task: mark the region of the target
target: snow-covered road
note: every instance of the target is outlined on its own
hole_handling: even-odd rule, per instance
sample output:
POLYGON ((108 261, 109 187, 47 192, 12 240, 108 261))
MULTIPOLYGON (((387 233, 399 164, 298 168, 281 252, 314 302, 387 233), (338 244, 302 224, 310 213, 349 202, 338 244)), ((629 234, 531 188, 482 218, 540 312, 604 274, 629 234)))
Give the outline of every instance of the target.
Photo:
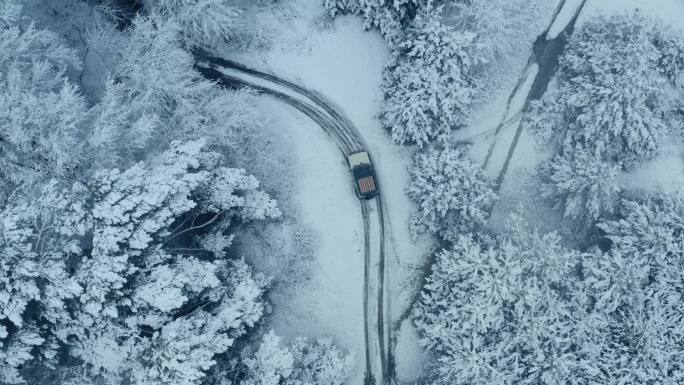
MULTIPOLYGON (((389 341, 393 341, 391 323, 388 317, 385 282, 387 267, 385 253, 385 212, 381 186, 380 194, 373 201, 360 201, 364 227, 364 289, 363 293, 365 356, 365 382, 379 384, 391 383, 393 375, 389 363, 394 362, 389 341)), ((366 149, 363 138, 348 118, 331 102, 316 92, 271 74, 259 71, 239 63, 203 54, 196 54, 196 65, 201 73, 225 86, 236 87, 246 86, 284 102, 298 110, 310 118, 332 138, 344 157, 356 150, 366 149)), ((378 174, 378 183, 382 186, 382 176, 378 174)))

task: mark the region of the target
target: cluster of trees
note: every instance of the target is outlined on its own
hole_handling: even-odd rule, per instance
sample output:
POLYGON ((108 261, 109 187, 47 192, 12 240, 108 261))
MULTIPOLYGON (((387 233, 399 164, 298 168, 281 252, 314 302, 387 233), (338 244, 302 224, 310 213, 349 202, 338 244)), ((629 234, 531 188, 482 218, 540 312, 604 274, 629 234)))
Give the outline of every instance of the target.
MULTIPOLYGON (((249 94, 221 89, 194 70, 190 48, 210 45, 233 34, 236 11, 227 0, 164 0, 145 2, 144 13, 124 24, 111 17, 117 13, 101 5, 91 10, 97 16, 83 37, 81 51, 69 48, 61 36, 38 26, 25 13, 20 0, 0 1, 0 181, 0 383, 13 383, 203 384, 210 380, 226 384, 246 383, 341 384, 351 366, 351 358, 327 340, 301 341, 286 349, 272 343, 238 366, 249 368, 248 374, 235 377, 217 370, 219 361, 231 362, 247 344, 242 341, 270 309, 264 297, 270 281, 229 250, 241 225, 281 217, 276 202, 260 188, 259 180, 243 169, 233 167, 236 146, 260 124, 249 94), (97 56, 97 72, 107 76, 83 78, 85 50, 97 56), (278 366, 280 380, 267 370, 278 366)), ((73 2, 76 7, 92 7, 88 2, 73 2)))
MULTIPOLYGON (((323 338, 310 342, 305 339, 298 339, 289 347, 283 347, 279 338, 271 331, 263 337, 263 341, 255 352, 238 363, 232 371, 238 376, 243 376, 243 379, 238 383, 248 385, 302 385, 319 384, 342 385, 346 374, 353 364, 353 358, 343 353, 335 347, 330 339, 323 338)), ((227 381, 226 385, 233 384, 227 381)))
POLYGON ((364 28, 369 29, 378 29, 387 40, 391 42, 399 41, 402 35, 402 29, 407 26, 419 11, 422 8, 428 4, 429 0, 323 0, 324 6, 332 17, 342 14, 353 14, 362 16, 364 20, 364 28))
POLYGON ((557 155, 543 167, 542 176, 546 185, 544 195, 553 199, 570 218, 585 218, 596 220, 601 214, 613 212, 617 201, 614 196, 620 189, 617 174, 657 155, 664 139, 671 134, 677 134, 682 125, 675 112, 682 107, 682 99, 671 89, 680 83, 683 65, 684 45, 681 38, 657 28, 655 21, 638 15, 600 16, 586 21, 572 37, 560 61, 558 85, 533 107, 524 122, 537 136, 541 143, 556 149, 557 155))
POLYGON ((467 125, 473 106, 491 92, 493 87, 500 84, 504 73, 511 68, 511 58, 527 36, 523 33, 538 23, 539 6, 520 1, 470 1, 454 0, 443 2, 408 0, 397 1, 379 0, 326 0, 325 5, 332 16, 342 13, 361 14, 366 22, 366 28, 378 28, 388 41, 392 54, 384 72, 382 89, 385 101, 380 115, 383 125, 397 144, 412 143, 422 146, 436 140, 446 141, 451 131, 467 125))
POLYGON ((610 250, 603 252, 596 247, 582 253, 564 247, 556 234, 539 235, 513 220, 510 233, 485 246, 466 235, 438 255, 418 305, 414 309, 415 322, 422 335, 422 343, 437 356, 428 370, 432 382, 439 384, 554 384, 679 383, 684 381, 683 357, 684 329, 682 322, 681 270, 684 265, 681 215, 684 208, 681 192, 640 201, 624 201, 620 206, 620 219, 603 222, 600 226, 612 242, 610 250))

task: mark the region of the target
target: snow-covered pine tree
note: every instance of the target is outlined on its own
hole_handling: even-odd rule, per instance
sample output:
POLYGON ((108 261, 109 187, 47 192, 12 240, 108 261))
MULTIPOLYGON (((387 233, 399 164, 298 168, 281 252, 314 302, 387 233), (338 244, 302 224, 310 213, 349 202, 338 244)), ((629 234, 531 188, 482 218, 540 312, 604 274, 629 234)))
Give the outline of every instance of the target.
MULTIPOLYGON (((297 339, 292 346, 282 346, 280 338, 272 330, 264 336, 261 344, 253 354, 238 364, 246 373, 245 378, 239 381, 239 385, 341 385, 346 379, 352 367, 353 359, 350 354, 345 354, 336 347, 328 337, 312 341, 301 338, 297 339)), ((222 383, 233 385, 238 385, 230 380, 222 383)))
POLYGON ((80 241, 88 229, 88 214, 85 210, 81 196, 85 190, 83 186, 77 185, 69 189, 62 189, 56 181, 51 181, 37 191, 27 190, 17 191, 9 200, 1 213, 0 230, 0 383, 18 383, 23 381, 17 370, 29 361, 43 361, 47 364, 54 364, 56 349, 54 338, 50 331, 53 326, 68 317, 66 302, 81 295, 82 290, 78 283, 69 273, 67 263, 81 254, 80 241))
POLYGON ((659 67, 662 56, 656 44, 657 32, 653 21, 638 15, 600 16, 586 20, 571 37, 565 52, 560 59, 558 88, 547 94, 541 102, 534 104, 531 118, 525 118, 526 125, 539 135, 541 141, 567 150, 574 146, 590 151, 604 160, 628 167, 657 155, 660 145, 660 141, 668 131, 668 121, 672 111, 672 93, 667 92, 666 81, 659 67))
MULTIPOLYGON (((612 248, 620 250, 624 254, 637 256, 651 261, 652 267, 657 269, 670 265, 679 259, 678 255, 684 250, 684 198, 681 191, 670 193, 662 193, 654 197, 648 197, 641 201, 623 199, 621 203, 615 219, 602 222, 597 226, 605 232, 605 236, 612 242, 612 248)), ((659 276, 658 269, 648 273, 653 277, 659 276)))
POLYGON ((684 38, 675 32, 669 31, 662 31, 655 40, 655 44, 660 53, 659 68, 670 81, 674 85, 684 89, 684 38))
POLYGON ((361 15, 364 19, 364 28, 369 29, 378 29, 381 33, 389 42, 394 43, 398 42, 403 34, 402 30, 415 16, 419 12, 421 8, 426 7, 429 1, 425 0, 324 0, 324 6, 332 17, 342 14, 356 14, 361 15))
POLYGON ((429 366, 429 376, 431 383, 442 385, 482 385, 495 383, 524 384, 585 384, 587 379, 586 370, 591 370, 594 363, 585 361, 581 351, 575 348, 582 345, 584 334, 582 316, 587 308, 575 271, 581 255, 561 247, 559 237, 553 234, 543 236, 527 233, 514 235, 489 248, 484 248, 470 236, 464 236, 455 241, 451 248, 438 253, 420 299, 413 312, 414 321, 421 335, 421 342, 435 357, 429 366))
POLYGON ((557 207, 563 210, 564 214, 567 218, 594 220, 607 213, 612 213, 619 200, 619 195, 621 188, 618 178, 621 167, 601 160, 587 151, 577 148, 573 154, 559 154, 540 168, 539 172, 542 182, 541 195, 553 201, 557 207))
POLYGON ((304 338, 299 338, 293 345, 291 349, 294 357, 293 371, 285 384, 290 385, 342 385, 347 379, 353 368, 354 357, 348 353, 341 351, 338 347, 334 345, 332 339, 328 338, 322 338, 315 340, 308 340, 304 338))
POLYGON ((231 347, 234 340, 257 322, 266 310, 262 294, 269 281, 261 275, 256 274, 242 261, 225 261, 223 250, 229 243, 210 251, 202 248, 204 237, 214 229, 225 232, 233 222, 277 217, 281 214, 272 200, 258 189, 258 181, 241 170, 221 166, 219 154, 205 151, 203 141, 175 143, 163 155, 148 163, 140 163, 124 171, 110 170, 98 173, 92 186, 92 222, 89 254, 80 261, 75 276, 83 291, 71 305, 71 318, 59 321, 55 332, 60 341, 69 346, 69 353, 83 361, 95 373, 122 378, 132 378, 139 383, 198 384, 214 362, 213 357, 231 347))
POLYGON ((418 213, 412 216, 410 224, 413 234, 427 232, 438 235, 444 239, 453 241, 461 234, 472 232, 485 224, 488 211, 496 198, 492 183, 484 174, 482 169, 467 158, 465 145, 453 148, 432 149, 415 154, 413 169, 410 170, 412 178, 408 193, 418 206, 418 213))
POLYGON ((381 113, 382 124, 391 134, 392 140, 398 143, 415 143, 421 146, 433 140, 445 140, 450 131, 462 127, 468 122, 472 100, 477 87, 472 80, 470 70, 472 63, 468 50, 473 43, 474 35, 468 32, 459 31, 442 23, 439 14, 441 9, 431 9, 419 13, 413 21, 406 29, 406 34, 394 48, 391 60, 385 69, 383 77, 383 87, 384 103, 381 113))
POLYGON ((681 272, 684 265, 681 249, 676 253, 653 259, 634 248, 623 249, 618 245, 606 253, 597 253, 583 262, 583 269, 587 287, 587 293, 594 303, 585 323, 589 326, 585 330, 587 340, 582 349, 587 362, 592 362, 597 369, 593 372, 592 384, 632 384, 661 383, 674 384, 684 382, 684 369, 681 364, 684 359, 684 326, 681 320, 684 303, 681 296, 681 272))

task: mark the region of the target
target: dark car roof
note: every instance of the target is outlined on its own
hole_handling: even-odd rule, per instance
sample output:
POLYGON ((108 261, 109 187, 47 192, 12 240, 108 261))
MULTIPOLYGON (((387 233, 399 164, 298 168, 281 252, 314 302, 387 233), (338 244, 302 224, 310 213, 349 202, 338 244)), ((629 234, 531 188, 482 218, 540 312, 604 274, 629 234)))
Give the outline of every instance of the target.
POLYGON ((354 167, 352 171, 355 178, 358 179, 369 176, 374 176, 373 170, 371 166, 369 165, 362 165, 354 167))

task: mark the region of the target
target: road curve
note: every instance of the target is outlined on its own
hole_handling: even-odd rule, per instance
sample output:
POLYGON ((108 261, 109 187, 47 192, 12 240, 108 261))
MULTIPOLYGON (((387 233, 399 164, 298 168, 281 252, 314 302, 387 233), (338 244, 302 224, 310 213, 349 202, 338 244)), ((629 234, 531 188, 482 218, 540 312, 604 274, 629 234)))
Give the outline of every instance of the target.
MULTIPOLYGON (((251 68, 243 64, 217 57, 211 56, 204 52, 195 52, 195 65, 198 71, 208 78, 224 86, 233 88, 248 87, 290 105, 310 118, 334 140, 346 163, 346 156, 354 151, 365 149, 365 143, 360 133, 347 117, 331 102, 317 92, 271 74, 251 68)), ((365 356, 365 383, 379 385, 393 383, 393 369, 387 364, 393 364, 390 333, 392 332, 388 316, 385 284, 386 280, 385 245, 385 214, 381 191, 374 201, 360 201, 364 230, 364 288, 363 292, 365 356)), ((377 184, 382 187, 382 180, 376 169, 377 184)))

